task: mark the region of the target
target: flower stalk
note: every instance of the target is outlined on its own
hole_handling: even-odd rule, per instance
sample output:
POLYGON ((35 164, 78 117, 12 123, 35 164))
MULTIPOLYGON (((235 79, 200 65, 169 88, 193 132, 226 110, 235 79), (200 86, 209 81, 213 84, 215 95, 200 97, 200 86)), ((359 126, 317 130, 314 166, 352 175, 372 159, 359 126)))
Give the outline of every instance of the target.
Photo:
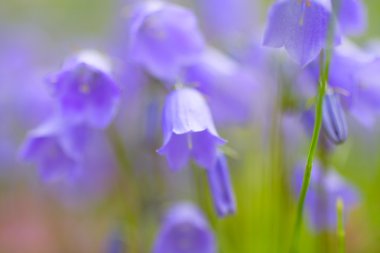
MULTIPOLYGON (((328 80, 330 60, 331 58, 331 53, 327 52, 325 60, 326 62, 322 65, 323 67, 321 71, 318 92, 317 99, 315 109, 315 119, 313 132, 310 147, 307 158, 306 168, 305 171, 301 190, 298 202, 297 207, 296 219, 294 227, 294 232, 291 244, 291 252, 298 252, 298 244, 301 226, 302 225, 303 213, 306 196, 308 189, 310 181, 313 163, 314 158, 316 153, 320 133, 322 124, 323 106, 324 97, 328 86, 327 82, 328 80)), ((323 54, 321 54, 322 62, 323 64, 323 54)))

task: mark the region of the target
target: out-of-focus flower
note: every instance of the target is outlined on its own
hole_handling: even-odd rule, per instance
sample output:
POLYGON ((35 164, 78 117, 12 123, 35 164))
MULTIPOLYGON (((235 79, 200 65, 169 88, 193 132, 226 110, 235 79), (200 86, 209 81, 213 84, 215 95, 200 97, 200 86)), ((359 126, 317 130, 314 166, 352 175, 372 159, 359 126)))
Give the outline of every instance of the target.
POLYGON ((206 220, 198 208, 191 204, 187 203, 181 203, 173 207, 169 210, 157 236, 154 247, 153 252, 158 253, 216 253, 216 244, 214 236, 206 220))
POLYGON ((214 0, 195 0, 196 6, 200 13, 205 30, 205 35, 209 36, 211 40, 219 45, 220 44, 227 50, 231 50, 239 49, 235 47, 245 46, 251 38, 258 22, 259 4, 260 1, 240 0, 226 0, 222 1, 214 0))
POLYGON ((108 126, 115 115, 120 94, 120 89, 114 81, 111 75, 111 64, 103 55, 96 51, 90 50, 84 50, 79 53, 73 58, 68 60, 61 71, 57 74, 49 78, 50 84, 53 94, 57 98, 59 105, 59 109, 63 117, 68 121, 78 123, 83 122, 88 124, 93 127, 100 128, 104 128, 108 126))
POLYGON ((367 26, 367 14, 365 6, 362 0, 332 0, 333 11, 337 17, 342 33, 349 35, 356 35, 360 34, 366 30, 367 26))
POLYGON ((232 123, 240 123, 247 122, 251 117, 255 91, 258 87, 250 71, 216 49, 209 48, 196 63, 186 69, 185 79, 187 83, 193 83, 207 98, 214 118, 216 122, 225 124, 232 123))
POLYGON ((323 104, 323 111, 322 120, 323 120, 322 124, 323 132, 329 140, 336 144, 340 144, 344 142, 347 138, 348 134, 346 118, 343 108, 341 104, 339 95, 332 92, 328 92, 325 97, 323 104))
POLYGON ((214 203, 215 208, 217 212, 218 216, 223 217, 227 215, 230 215, 236 212, 236 205, 235 198, 231 182, 227 161, 223 153, 219 153, 217 160, 214 167, 207 170, 208 180, 212 195, 214 203))
POLYGON ((303 0, 299 1, 287 0, 278 0, 271 8, 269 13, 267 26, 264 37, 264 45, 277 48, 284 47, 290 56, 301 65, 305 66, 317 57, 321 50, 329 46, 329 34, 334 34, 332 44, 338 44, 340 40, 339 35, 334 26, 331 2, 328 0, 303 0))
POLYGON ((201 93, 194 89, 190 88, 180 88, 170 93, 166 100, 163 113, 163 128, 164 144, 158 151, 159 154, 166 156, 170 167, 174 170, 178 170, 184 167, 188 162, 190 155, 194 158, 198 165, 205 168, 211 168, 214 164, 216 160, 218 146, 225 144, 226 141, 219 136, 215 128, 211 114, 207 104, 201 93))
POLYGON ((130 26, 130 55, 135 62, 140 64, 146 68, 153 76, 164 81, 174 82, 180 78, 182 69, 186 66, 192 63, 199 57, 203 50, 205 45, 204 40, 199 30, 196 19, 192 12, 180 6, 156 1, 149 1, 137 7, 132 15, 130 26))
POLYGON ((355 78, 355 82, 354 91, 352 95, 352 103, 350 107, 350 111, 355 118, 360 122, 366 126, 373 126, 376 119, 380 112, 380 70, 380 58, 376 57, 376 58, 362 65, 356 70, 354 78, 355 78))
POLYGON ((87 129, 81 125, 69 126, 57 118, 53 118, 44 124, 29 133, 21 149, 21 159, 35 163, 39 169, 42 179, 48 182, 57 181, 73 178, 77 176, 81 168, 81 154, 86 142, 87 134, 87 129))
MULTIPOLYGON (((344 211, 345 218, 356 204, 357 205, 359 201, 359 194, 356 189, 342 178, 338 173, 331 169, 326 171, 321 167, 317 161, 316 161, 313 166, 309 189, 307 193, 305 205, 311 228, 316 231, 327 230, 332 230, 336 229, 337 220, 336 209, 336 203, 338 198, 342 199, 345 208, 344 211)), ((301 189, 305 165, 301 163, 296 166, 293 178, 293 184, 295 191, 298 195, 301 189)))

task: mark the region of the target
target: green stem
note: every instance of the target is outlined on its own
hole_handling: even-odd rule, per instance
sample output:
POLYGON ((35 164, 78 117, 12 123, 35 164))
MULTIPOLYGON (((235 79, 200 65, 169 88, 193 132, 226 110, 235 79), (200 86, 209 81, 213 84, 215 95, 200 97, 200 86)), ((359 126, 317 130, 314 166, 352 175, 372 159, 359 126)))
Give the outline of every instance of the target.
POLYGON ((326 62, 320 76, 319 86, 318 93, 315 110, 315 117, 314 128, 313 132, 309 151, 301 190, 298 202, 297 209, 296 220, 294 228, 294 232, 291 247, 291 252, 298 252, 298 244, 301 226, 302 225, 303 213, 304 205, 308 188, 310 181, 312 169, 313 162, 318 144, 319 137, 322 123, 323 103, 324 97, 327 87, 327 83, 329 72, 330 58, 330 54, 326 54, 326 62))
POLYGON ((337 213, 337 227, 338 245, 338 252, 340 253, 344 253, 345 251, 345 234, 343 216, 343 212, 344 206, 343 202, 341 198, 338 198, 336 205, 337 213))

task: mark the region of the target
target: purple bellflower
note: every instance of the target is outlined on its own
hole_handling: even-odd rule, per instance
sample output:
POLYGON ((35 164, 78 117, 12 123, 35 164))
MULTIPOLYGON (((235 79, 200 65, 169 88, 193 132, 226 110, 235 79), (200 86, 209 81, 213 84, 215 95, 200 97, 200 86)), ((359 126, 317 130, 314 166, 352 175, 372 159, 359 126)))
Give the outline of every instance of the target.
POLYGON ((194 84, 207 98, 214 118, 216 122, 225 124, 238 123, 244 123, 251 119, 252 113, 252 102, 254 99, 253 95, 258 88, 256 81, 250 71, 221 52, 212 48, 208 48, 196 63, 186 69, 185 76, 186 82, 194 84))
POLYGON ((345 113, 341 104, 340 95, 332 92, 328 92, 325 97, 323 104, 323 111, 322 120, 323 118, 322 124, 323 132, 327 138, 335 144, 341 144, 346 140, 348 135, 346 118, 345 113))
POLYGON ((332 8, 330 0, 277 0, 270 10, 263 43, 267 46, 277 48, 284 47, 290 56, 301 65, 305 66, 318 56, 321 50, 328 47, 329 34, 333 32, 333 44, 339 43, 340 38, 333 25, 333 21, 332 8))
MULTIPOLYGON (((344 216, 346 217, 355 205, 357 205, 359 201, 359 195, 356 189, 344 180, 338 173, 333 170, 324 171, 317 161, 313 166, 309 190, 306 197, 305 206, 311 228, 316 232, 324 230, 332 230, 336 229, 337 222, 336 207, 336 203, 339 198, 343 199, 344 207, 344 216)), ((302 185, 304 165, 300 163, 295 169, 293 185, 297 194, 299 194, 302 185)))
POLYGON ((180 77, 182 68, 197 59, 204 49, 205 43, 203 38, 199 30, 196 18, 190 11, 177 5, 156 1, 149 1, 137 7, 132 15, 130 26, 130 55, 135 62, 143 66, 153 76, 163 81, 174 82, 180 77))
POLYGON ((171 208, 167 214, 166 218, 163 223, 157 236, 154 248, 153 253, 216 253, 216 245, 214 236, 206 220, 198 208, 191 204, 187 203, 181 203, 171 208))
POLYGON ((47 182, 52 182, 76 178, 81 169, 81 165, 82 161, 81 154, 87 139, 87 131, 86 127, 82 125, 68 126, 63 123, 59 118, 53 118, 29 133, 26 140, 23 145, 20 152, 21 159, 32 162, 37 165, 43 180, 47 182))
POLYGON ((205 28, 207 36, 212 39, 214 43, 222 42, 226 49, 236 49, 233 47, 245 45, 251 38, 258 22, 259 1, 241 0, 225 0, 221 1, 217 0, 196 0, 195 2, 200 14, 202 18, 202 23, 205 28))
POLYGON ((111 75, 111 65, 105 57, 96 51, 90 50, 85 50, 66 62, 62 70, 57 74, 49 78, 49 80, 53 94, 57 98, 59 105, 59 110, 64 118, 70 122, 79 123, 83 122, 92 127, 99 128, 104 128, 108 126, 115 115, 120 94, 120 89, 114 81, 111 75))
POLYGON ((374 125, 376 118, 380 112, 380 70, 380 58, 376 58, 362 65, 355 73, 355 89, 352 96, 352 104, 350 108, 351 114, 358 120, 366 126, 370 127, 374 125))
POLYGON ((180 88, 170 93, 167 98, 164 106, 162 123, 163 127, 163 132, 164 144, 158 151, 159 154, 166 156, 170 168, 174 170, 178 170, 184 167, 188 162, 191 155, 198 165, 204 168, 212 168, 216 160, 218 151, 218 146, 225 144, 227 142, 219 136, 214 125, 212 117, 206 101, 200 92, 192 88, 180 88))
POLYGON ((212 195, 214 203, 215 208, 219 217, 223 217, 227 215, 230 215, 236 212, 236 203, 234 193, 232 187, 227 161, 223 153, 219 153, 214 168, 207 170, 208 180, 212 195))
POLYGON ((337 17, 339 23, 340 29, 344 34, 351 35, 358 35, 365 31, 367 27, 367 11, 364 4, 362 0, 332 0, 333 11, 337 17))

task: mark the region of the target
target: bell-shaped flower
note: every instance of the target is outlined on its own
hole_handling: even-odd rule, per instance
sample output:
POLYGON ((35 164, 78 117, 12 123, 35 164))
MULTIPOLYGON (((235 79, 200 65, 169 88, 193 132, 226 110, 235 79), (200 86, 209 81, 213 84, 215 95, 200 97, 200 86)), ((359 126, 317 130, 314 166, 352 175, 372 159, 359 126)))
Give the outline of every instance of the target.
POLYGON ((81 169, 82 158, 81 154, 87 139, 87 129, 84 125, 67 126, 60 120, 56 118, 53 118, 48 121, 29 133, 21 149, 20 154, 21 159, 27 161, 34 163, 38 168, 40 172, 42 180, 49 182, 53 182, 63 180, 68 180, 76 178, 81 169))
POLYGON ((211 168, 215 163, 218 151, 218 146, 225 144, 227 142, 219 136, 214 125, 212 117, 206 101, 200 92, 192 88, 179 88, 170 93, 167 97, 163 111, 163 116, 162 121, 164 142, 162 147, 158 151, 159 154, 166 156, 170 168, 174 170, 178 170, 184 167, 188 163, 190 156, 193 157, 197 164, 204 168, 211 168))
POLYGON ((197 62, 187 68, 185 72, 185 79, 187 83, 191 83, 207 97, 214 119, 217 123, 228 124, 244 123, 248 121, 252 118, 254 95, 258 90, 258 85, 250 70, 240 64, 221 52, 213 48, 208 48, 197 62))
POLYGON ((367 26, 367 11, 365 5, 362 0, 332 0, 333 11, 337 17, 339 23, 340 29, 344 34, 351 35, 356 35, 360 34, 366 30, 367 26))
POLYGON ((61 71, 55 75, 49 78, 50 86, 54 96, 58 99, 59 110, 64 118, 70 122, 79 123, 85 123, 93 127, 100 128, 104 128, 108 126, 115 115, 120 95, 120 89, 114 81, 111 75, 111 64, 104 56, 96 51, 90 50, 86 50, 79 53, 73 58, 68 60, 61 71))
POLYGON ((205 218, 199 209, 193 205, 188 203, 180 203, 173 207, 169 210, 156 238, 154 246, 153 253, 216 253, 216 244, 214 236, 205 218))
POLYGON ((204 47, 205 42, 199 30, 196 18, 191 11, 177 5, 156 1, 149 1, 137 6, 133 13, 130 24, 130 55, 135 62, 140 64, 153 76, 164 81, 174 82, 179 78, 183 67, 191 63, 198 58, 204 47))
MULTIPOLYGON (((336 230, 337 220, 336 204, 338 199, 342 200, 344 204, 344 217, 347 218, 348 214, 359 202, 359 194, 356 189, 342 178, 338 173, 331 169, 327 170, 322 168, 316 160, 313 166, 309 188, 306 198, 305 207, 311 228, 317 232, 323 230, 336 230)), ((301 189, 303 178, 305 164, 301 163, 296 166, 293 178, 293 184, 295 191, 298 195, 301 189)))
POLYGON ((284 47, 290 56, 292 58, 301 65, 305 66, 318 56, 322 49, 329 47, 330 45, 339 43, 340 38, 336 30, 332 12, 332 8, 330 0, 277 0, 270 9, 268 20, 263 42, 266 46, 278 48, 284 47))
POLYGON ((202 22, 203 27, 208 38, 211 38, 212 42, 225 47, 222 48, 229 50, 233 50, 240 49, 240 47, 245 46, 252 38, 253 33, 258 27, 259 22, 260 1, 242 0, 225 0, 221 1, 217 0, 195 0, 194 2, 199 12, 202 22))
POLYGON ((352 96, 352 103, 350 109, 351 114, 360 122, 365 126, 369 127, 373 126, 380 112, 380 70, 380 58, 376 57, 376 58, 364 64, 359 68, 355 71, 354 75, 355 81, 355 89, 352 96))
POLYGON ((207 172, 209 187, 210 187, 215 208, 219 217, 223 217, 232 214, 236 212, 236 204, 235 197, 232 186, 227 161, 223 153, 219 153, 217 160, 213 168, 210 168, 207 172))
POLYGON ((340 144, 344 142, 347 138, 348 134, 348 130, 346 118, 340 99, 339 94, 332 92, 328 92, 325 97, 323 102, 323 106, 322 125, 323 132, 327 138, 335 144, 340 144))

